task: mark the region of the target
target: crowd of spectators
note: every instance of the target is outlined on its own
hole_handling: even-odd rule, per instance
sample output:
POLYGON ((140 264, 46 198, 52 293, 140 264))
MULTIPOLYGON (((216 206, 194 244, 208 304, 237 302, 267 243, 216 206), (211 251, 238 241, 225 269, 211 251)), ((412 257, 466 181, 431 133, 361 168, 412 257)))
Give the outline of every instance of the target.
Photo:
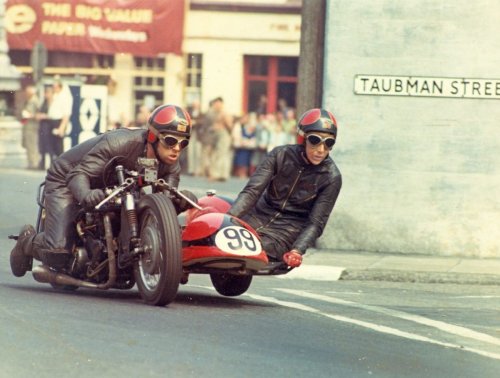
POLYGON ((242 178, 248 178, 264 158, 268 152, 276 146, 295 143, 296 137, 296 122, 294 109, 284 106, 274 113, 268 113, 259 110, 245 114, 240 117, 233 117, 224 110, 224 100, 219 97, 210 102, 209 109, 206 114, 201 114, 199 104, 195 103, 188 107, 193 120, 193 132, 187 154, 184 158, 187 162, 186 173, 196 176, 205 177, 212 181, 225 181, 231 176, 242 178))
MULTIPOLYGON (((254 111, 235 118, 225 110, 223 98, 218 97, 210 101, 208 110, 202 114, 200 103, 194 102, 187 107, 193 122, 193 129, 188 150, 182 157, 181 163, 184 173, 195 176, 204 177, 211 181, 225 181, 231 176, 246 178, 250 176, 266 155, 270 151, 276 146, 295 143, 296 137, 296 122, 294 109, 286 106, 286 102, 280 100, 278 110, 273 113, 268 113, 265 98, 254 111)), ((56 79, 53 85, 45 87, 44 98, 38 99, 35 87, 31 85, 25 88, 25 102, 22 112, 22 119, 24 124, 22 145, 26 149, 29 169, 46 169, 53 159, 62 153, 62 139, 67 131, 72 105, 72 98, 67 85, 56 79)), ((144 104, 138 108, 134 121, 119 121, 120 112, 113 122, 112 110, 108 116, 109 130, 120 128, 147 128, 147 122, 151 109, 144 104)), ((110 103, 112 103, 113 91, 110 89, 110 103)))
POLYGON ((24 95, 25 100, 21 112, 21 121, 23 125, 22 132, 22 146, 26 149, 28 164, 27 168, 45 170, 50 163, 59 155, 63 152, 63 140, 69 127, 70 118, 73 105, 73 98, 68 86, 63 83, 57 76, 52 85, 44 88, 44 92, 43 99, 38 99, 36 87, 32 85, 25 86, 24 95))

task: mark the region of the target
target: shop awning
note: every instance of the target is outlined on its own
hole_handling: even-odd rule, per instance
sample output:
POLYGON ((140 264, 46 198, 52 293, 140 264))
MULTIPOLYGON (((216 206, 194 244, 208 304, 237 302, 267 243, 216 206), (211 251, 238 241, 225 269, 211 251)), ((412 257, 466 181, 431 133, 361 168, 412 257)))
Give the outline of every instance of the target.
POLYGON ((102 54, 130 53, 139 56, 155 56, 161 53, 172 53, 181 54, 184 18, 184 0, 50 0, 7 0, 6 7, 5 24, 9 49, 32 49, 36 41, 42 42, 48 50, 83 52, 102 54))

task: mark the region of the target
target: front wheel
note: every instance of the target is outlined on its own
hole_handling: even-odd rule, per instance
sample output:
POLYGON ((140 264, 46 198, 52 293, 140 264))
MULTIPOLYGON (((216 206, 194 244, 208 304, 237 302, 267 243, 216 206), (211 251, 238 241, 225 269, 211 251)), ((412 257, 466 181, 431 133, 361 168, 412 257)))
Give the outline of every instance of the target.
POLYGON ((252 279, 253 275, 234 275, 226 273, 221 274, 210 274, 211 281, 214 287, 219 294, 226 296, 238 296, 246 292, 250 286, 252 279))
POLYGON ((175 209, 171 201, 164 193, 146 195, 139 204, 140 237, 144 252, 134 267, 134 274, 140 295, 147 304, 158 306, 164 306, 171 302, 176 296, 180 282, 182 271, 181 249, 182 247, 180 230, 175 209))

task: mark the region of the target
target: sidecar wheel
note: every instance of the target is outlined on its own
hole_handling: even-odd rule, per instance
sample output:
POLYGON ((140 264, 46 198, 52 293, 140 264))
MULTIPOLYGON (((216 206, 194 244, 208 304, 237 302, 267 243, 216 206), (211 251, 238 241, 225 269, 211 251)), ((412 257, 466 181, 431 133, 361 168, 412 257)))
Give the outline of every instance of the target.
POLYGON ((241 276, 224 273, 222 274, 210 274, 211 280, 214 287, 218 293, 224 296, 238 296, 246 292, 250 286, 252 279, 253 275, 243 275, 241 276))
POLYGON ((140 295, 145 302, 150 305, 161 306, 167 305, 176 297, 182 273, 181 245, 181 234, 175 209, 170 199, 164 193, 146 195, 139 203, 139 214, 140 236, 144 252, 134 267, 134 274, 140 295))

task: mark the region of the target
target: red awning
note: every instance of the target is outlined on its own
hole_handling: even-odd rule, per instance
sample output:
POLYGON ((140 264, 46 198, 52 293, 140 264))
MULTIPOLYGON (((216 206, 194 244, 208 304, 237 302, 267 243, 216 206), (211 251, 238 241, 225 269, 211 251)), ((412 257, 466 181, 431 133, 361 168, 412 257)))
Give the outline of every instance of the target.
POLYGON ((7 0, 6 7, 5 24, 9 49, 24 49, 31 50, 36 41, 41 41, 48 50, 83 52, 103 54, 129 53, 139 56, 155 56, 161 53, 172 53, 181 54, 184 19, 184 0, 49 0, 7 0))

